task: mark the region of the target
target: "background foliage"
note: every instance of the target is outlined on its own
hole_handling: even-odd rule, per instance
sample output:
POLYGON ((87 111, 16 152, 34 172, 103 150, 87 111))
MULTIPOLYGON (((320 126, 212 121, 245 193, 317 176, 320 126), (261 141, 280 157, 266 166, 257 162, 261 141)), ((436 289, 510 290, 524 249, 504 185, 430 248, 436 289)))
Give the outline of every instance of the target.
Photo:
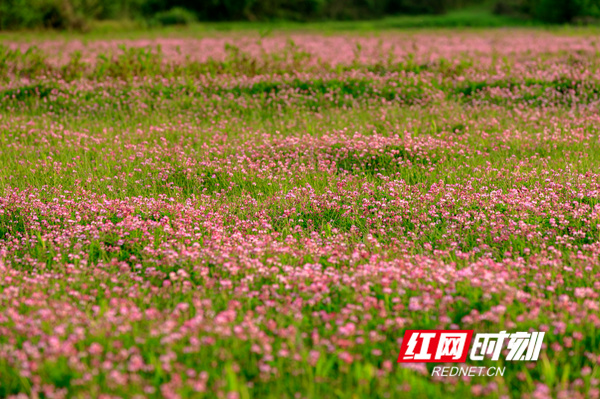
POLYGON ((258 21, 281 20, 302 21, 371 19, 391 15, 439 15, 469 7, 486 7, 495 13, 548 23, 588 23, 597 21, 600 16, 600 0, 497 0, 491 3, 486 0, 205 0, 201 1, 195 0, 0 0, 0 30, 43 28, 78 30, 86 31, 93 20, 132 20, 151 27, 159 25, 185 25, 197 20, 208 21, 258 21))

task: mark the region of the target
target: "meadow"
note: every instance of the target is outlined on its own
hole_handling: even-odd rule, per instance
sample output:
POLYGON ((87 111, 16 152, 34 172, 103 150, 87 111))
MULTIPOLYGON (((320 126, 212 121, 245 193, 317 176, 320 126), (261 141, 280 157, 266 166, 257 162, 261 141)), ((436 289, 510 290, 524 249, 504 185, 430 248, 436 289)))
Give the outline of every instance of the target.
POLYGON ((600 222, 600 35, 592 30, 580 33, 564 30, 503 29, 499 30, 356 33, 348 32, 239 31, 209 35, 83 40, 77 37, 24 40, 13 34, 0 48, 0 397, 79 398, 466 398, 598 398, 600 392, 600 222), (447 378, 431 377, 432 363, 396 364, 405 329, 460 329, 482 332, 545 331, 545 340, 538 362, 483 361, 472 365, 507 368, 504 376, 447 378))

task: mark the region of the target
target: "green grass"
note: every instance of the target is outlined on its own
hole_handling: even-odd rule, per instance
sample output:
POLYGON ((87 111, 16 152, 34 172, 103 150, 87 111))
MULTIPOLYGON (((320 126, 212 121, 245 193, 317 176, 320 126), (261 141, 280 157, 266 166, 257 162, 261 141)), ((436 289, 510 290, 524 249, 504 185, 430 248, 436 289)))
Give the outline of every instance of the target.
POLYGON ((377 20, 355 21, 326 21, 304 22, 282 21, 238 22, 207 22, 195 23, 188 26, 162 27, 147 28, 143 22, 127 21, 98 21, 92 24, 91 30, 85 33, 69 32, 0 32, 0 38, 7 40, 28 41, 39 38, 41 33, 46 39, 61 39, 80 38, 86 40, 94 40, 118 38, 123 39, 134 39, 144 37, 200 37, 236 33, 247 35, 249 31, 262 37, 284 32, 310 32, 322 34, 336 34, 342 32, 352 32, 358 34, 377 34, 381 32, 398 30, 445 29, 449 31, 457 29, 517 27, 539 27, 540 23, 520 18, 492 14, 491 7, 478 6, 458 10, 454 10, 442 15, 410 15, 388 16, 377 20))

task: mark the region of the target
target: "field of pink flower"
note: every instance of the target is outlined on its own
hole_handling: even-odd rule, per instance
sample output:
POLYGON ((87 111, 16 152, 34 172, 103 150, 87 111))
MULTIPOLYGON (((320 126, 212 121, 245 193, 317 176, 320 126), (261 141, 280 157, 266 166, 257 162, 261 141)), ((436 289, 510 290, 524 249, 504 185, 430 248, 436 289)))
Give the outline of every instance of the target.
POLYGON ((130 41, 4 43, 0 54, 0 397, 89 398, 463 398, 467 397, 600 398, 600 176, 600 37, 567 36, 531 31, 490 31, 444 35, 386 33, 378 37, 285 35, 130 41), (485 361, 470 365, 507 368, 503 377, 431 377, 432 363, 396 364, 405 329, 457 329, 485 332, 545 331, 539 362, 485 361))

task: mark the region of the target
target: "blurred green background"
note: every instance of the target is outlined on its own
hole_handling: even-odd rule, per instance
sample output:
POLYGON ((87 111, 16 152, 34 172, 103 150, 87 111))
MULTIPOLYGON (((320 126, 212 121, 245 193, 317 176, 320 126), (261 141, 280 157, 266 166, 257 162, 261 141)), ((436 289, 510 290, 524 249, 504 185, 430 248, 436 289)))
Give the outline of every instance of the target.
POLYGON ((118 21, 138 27, 149 28, 158 26, 187 25, 200 21, 269 21, 274 22, 347 21, 384 19, 387 26, 405 27, 504 26, 543 24, 597 24, 600 19, 600 0, 397 0, 0 0, 0 30, 49 29, 87 31, 105 21, 118 21))

